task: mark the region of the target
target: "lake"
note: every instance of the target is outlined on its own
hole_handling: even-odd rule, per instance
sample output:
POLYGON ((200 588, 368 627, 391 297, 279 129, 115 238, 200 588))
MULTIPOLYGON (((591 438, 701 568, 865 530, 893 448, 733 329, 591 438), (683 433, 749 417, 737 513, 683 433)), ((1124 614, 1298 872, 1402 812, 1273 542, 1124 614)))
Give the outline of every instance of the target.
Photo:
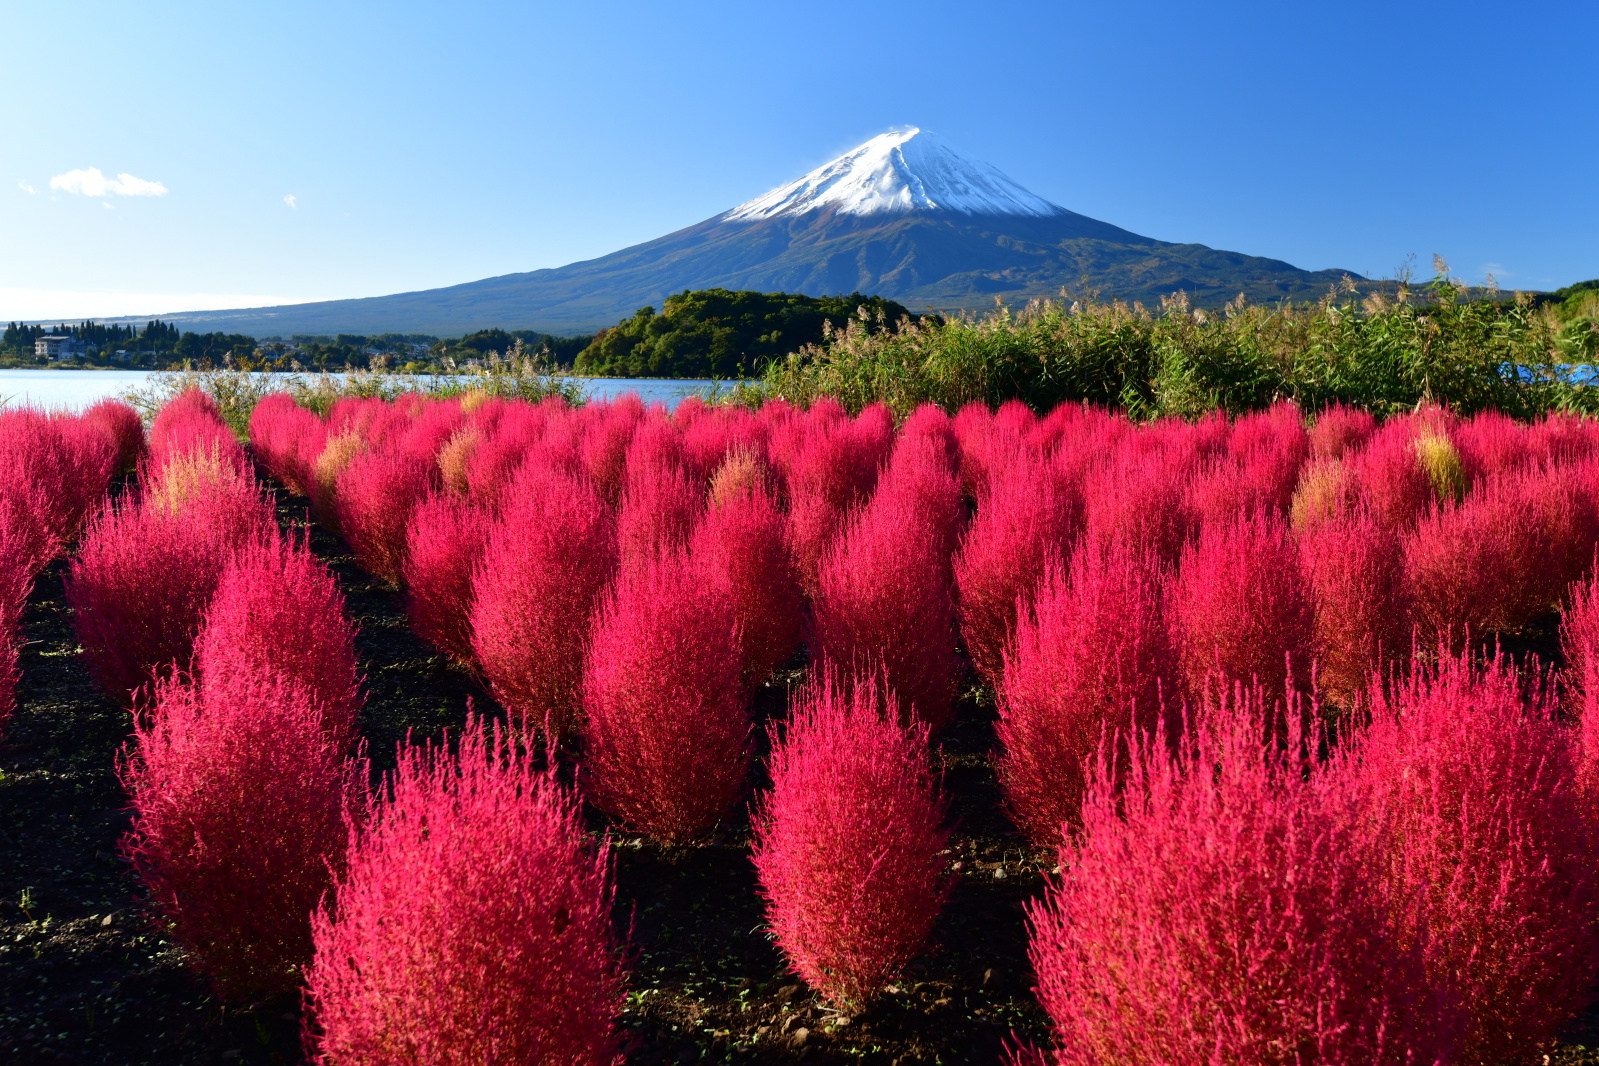
MULTIPOLYGON (((0 402, 16 405, 24 404, 81 409, 107 397, 115 397, 128 390, 142 387, 155 371, 10 369, 0 371, 0 402)), ((591 378, 579 379, 590 399, 610 399, 634 392, 646 403, 662 403, 670 409, 692 391, 712 385, 710 380, 681 379, 677 380, 591 378)))

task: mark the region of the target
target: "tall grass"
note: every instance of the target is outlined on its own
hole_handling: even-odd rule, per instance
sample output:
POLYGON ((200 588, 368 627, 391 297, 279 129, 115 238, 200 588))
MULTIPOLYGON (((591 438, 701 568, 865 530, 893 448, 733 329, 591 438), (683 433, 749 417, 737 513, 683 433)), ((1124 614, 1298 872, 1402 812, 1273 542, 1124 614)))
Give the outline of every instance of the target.
POLYGON ((1252 306, 1239 299, 1218 312, 1194 308, 1180 292, 1157 308, 1091 298, 1035 302, 1018 312, 1002 306, 985 315, 900 322, 895 328, 860 320, 766 367, 761 381, 728 397, 734 403, 780 398, 803 405, 829 395, 851 411, 882 401, 902 417, 923 403, 934 402, 952 411, 974 400, 994 405, 1018 397, 1039 411, 1074 400, 1123 408, 1135 417, 1195 416, 1216 408, 1235 414, 1291 398, 1312 411, 1338 402, 1389 414, 1429 400, 1469 413, 1492 407, 1520 418, 1559 408, 1599 408, 1561 344, 1562 323, 1523 295, 1511 300, 1463 297, 1456 281, 1442 272, 1417 293, 1403 283, 1362 293, 1350 282, 1312 306, 1252 306))

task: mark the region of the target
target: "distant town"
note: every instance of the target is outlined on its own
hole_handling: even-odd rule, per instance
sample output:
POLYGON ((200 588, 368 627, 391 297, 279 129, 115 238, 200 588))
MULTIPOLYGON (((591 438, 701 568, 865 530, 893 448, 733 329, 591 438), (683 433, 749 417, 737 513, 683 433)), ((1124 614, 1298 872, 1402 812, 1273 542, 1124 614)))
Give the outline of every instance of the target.
POLYGON ((485 360, 521 353, 563 366, 590 344, 592 337, 557 337, 537 331, 486 329, 453 339, 420 334, 270 336, 258 338, 240 334, 186 332, 157 319, 141 327, 88 322, 50 326, 9 323, 0 339, 0 367, 169 369, 186 366, 200 368, 228 366, 248 370, 294 370, 391 369, 416 373, 480 366, 485 360))

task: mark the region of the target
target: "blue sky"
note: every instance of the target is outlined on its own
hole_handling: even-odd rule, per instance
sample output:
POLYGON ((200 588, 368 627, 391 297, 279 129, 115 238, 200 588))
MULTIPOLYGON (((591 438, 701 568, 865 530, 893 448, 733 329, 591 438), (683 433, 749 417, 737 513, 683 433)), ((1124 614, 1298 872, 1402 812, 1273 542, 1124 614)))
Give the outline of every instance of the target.
POLYGON ((881 131, 909 124, 931 129, 1052 201, 1141 233, 1384 277, 1412 253, 1421 268, 1436 251, 1472 282, 1492 270, 1506 287, 1551 288, 1599 275, 1599 110, 1594 109, 1599 3, 1013 3, 560 3, 102 3, 5 4, 0 97, 0 319, 154 312, 402 292, 590 258, 694 223, 792 178, 881 131))

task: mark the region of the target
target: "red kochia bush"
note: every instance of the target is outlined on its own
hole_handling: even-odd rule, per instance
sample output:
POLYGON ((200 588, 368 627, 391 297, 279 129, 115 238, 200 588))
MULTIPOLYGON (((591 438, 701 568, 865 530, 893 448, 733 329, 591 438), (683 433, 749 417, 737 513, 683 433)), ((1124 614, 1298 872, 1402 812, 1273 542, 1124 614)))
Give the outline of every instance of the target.
POLYGON ((474 504, 451 493, 441 493, 421 502, 411 514, 403 573, 407 596, 407 608, 413 629, 431 644, 463 663, 472 661, 472 573, 483 555, 491 526, 488 516, 474 504))
POLYGON ((1406 540, 1406 555, 1422 639, 1430 644, 1449 631, 1457 644, 1469 632, 1477 634, 1518 629, 1554 605, 1566 584, 1592 556, 1591 515, 1585 518, 1572 486, 1555 477, 1524 471, 1489 477, 1459 503, 1448 502, 1432 508, 1406 540))
POLYGON ((1376 420, 1369 412, 1333 403, 1317 415, 1308 433, 1311 456, 1316 459, 1330 460, 1337 459, 1358 448, 1376 431, 1376 420))
POLYGON ((637 395, 628 394, 611 403, 591 405, 582 412, 588 428, 581 445, 582 462, 589 477, 607 503, 614 504, 620 500, 625 487, 626 455, 634 433, 647 414, 637 395))
POLYGON ((672 461, 652 461, 639 455, 638 444, 646 439, 652 427, 640 429, 630 453, 633 457, 624 480, 624 496, 617 515, 618 556, 623 561, 646 558, 665 551, 681 550, 685 546, 704 507, 704 491, 681 465, 672 461))
POLYGON ((1467 1025, 1461 1062, 1517 1062, 1548 1042, 1588 1002, 1599 950, 1594 921, 1599 885, 1592 845, 1591 809, 1577 787, 1577 753, 1571 732, 1555 720, 1551 699, 1502 660, 1480 667, 1441 648, 1438 667, 1420 669, 1391 691, 1374 690, 1371 722, 1334 767, 1359 812, 1362 837, 1350 853, 1369 868, 1382 890, 1400 949, 1422 954, 1429 982, 1441 1000, 1463 1011, 1467 1025))
POLYGON ((1064 1066, 1169 1066, 1176 1063, 1279 1064, 1306 1062, 1352 1066, 1436 1062, 1450 1050, 1448 1019, 1416 1005, 1417 967, 1385 935, 1382 901, 1353 846, 1355 832, 1304 777, 1303 738, 1290 728, 1287 752, 1262 748, 1262 737, 1281 723, 1257 698, 1224 702, 1208 707, 1172 754, 1164 737, 1143 737, 1131 746, 1129 766, 1114 769, 1101 760, 1082 809, 1082 831, 1060 848, 1061 881, 1028 909, 1038 996, 1050 1018, 1056 1045, 1046 1060, 1064 1066))
POLYGON ((197 387, 189 389, 164 405, 153 420, 149 440, 149 459, 152 470, 158 473, 177 456, 212 453, 224 464, 242 475, 248 475, 251 463, 223 419, 214 401, 197 387))
POLYGON ((1312 592, 1315 616, 1315 645, 1318 657, 1317 688, 1337 703, 1347 707, 1364 692, 1374 671, 1379 672, 1408 655, 1411 643, 1410 600, 1400 538, 1377 521, 1367 508, 1338 517, 1307 530, 1300 541, 1302 561, 1312 592))
POLYGON ((555 471, 529 465, 507 487, 500 519, 488 536, 482 558, 474 572, 471 615, 473 651, 497 699, 510 711, 559 740, 575 728, 589 621, 615 566, 614 531, 598 495, 587 484, 555 471))
POLYGON ((1173 587, 1172 614, 1188 691, 1196 695, 1210 684, 1259 684, 1267 693, 1282 693, 1286 683, 1302 689, 1308 682, 1314 647, 1314 616, 1310 590, 1302 571, 1299 555, 1283 521, 1275 517, 1242 516, 1230 524, 1206 526, 1198 540, 1185 551, 1173 587))
POLYGON ((145 448, 145 436, 142 421, 137 411, 127 404, 117 400, 105 399, 90 406, 83 413, 83 421, 99 430, 111 441, 115 452, 114 473, 130 473, 136 468, 145 448))
POLYGON ((230 481, 203 485, 174 513, 157 506, 128 502, 105 510, 87 527, 66 578, 66 597, 74 612, 74 626, 94 680, 112 698, 125 703, 136 690, 175 662, 186 665, 218 581, 236 551, 275 532, 271 510, 251 484, 230 481))
POLYGON ((363 569, 386 583, 395 584, 400 580, 407 543, 407 530, 412 510, 425 495, 439 484, 440 477, 432 457, 397 447, 369 450, 354 457, 337 476, 334 506, 338 528, 355 553, 363 569))
POLYGON ((10 499, 34 516, 33 527, 48 560, 77 532, 84 519, 104 498, 116 465, 116 446, 103 431, 77 417, 47 414, 31 408, 0 410, 0 471, 0 498, 10 499))
POLYGON ((800 642, 804 597, 784 537, 784 518, 774 498, 760 481, 728 488, 723 499, 713 502, 695 533, 691 552, 705 565, 707 576, 721 584, 731 605, 738 632, 744 685, 751 687, 761 684, 794 653, 800 642))
POLYGON ((4 737, 6 725, 15 708, 15 687, 19 679, 17 638, 20 620, 34 577, 44 558, 32 524, 34 520, 11 500, 0 497, 0 740, 4 737))
MULTIPOLYGON (((880 672, 889 690, 899 698, 902 709, 937 731, 949 721, 959 678, 955 649, 955 619, 950 565, 938 526, 929 522, 923 500, 915 493, 880 492, 855 518, 822 563, 814 619, 815 649, 821 662, 847 679, 880 672)), ((946 489, 954 493, 953 475, 945 472, 946 489)))
POLYGON ((1416 426, 1411 420, 1393 419, 1374 433, 1350 461, 1364 497, 1370 504, 1379 522, 1390 528, 1403 529, 1412 525, 1434 499, 1434 490, 1415 448, 1416 426))
POLYGON ((371 1066, 613 1066, 623 1059, 616 1020, 624 1005, 624 975, 611 930, 612 879, 608 847, 590 847, 577 802, 553 774, 535 769, 531 754, 470 717, 455 756, 435 747, 406 747, 368 828, 352 833, 349 868, 332 901, 313 917, 316 955, 307 975, 307 1043, 318 1064, 371 1066))
POLYGON ((1004 674, 996 689, 1000 717, 996 732, 1003 748, 997 768, 1013 821, 1039 846, 1058 845, 1066 822, 1075 820, 1085 784, 1085 765, 1107 735, 1153 730, 1162 719, 1162 681, 1169 688, 1176 677, 1176 658, 1167 634, 1162 603, 1163 568, 1156 557, 1121 544, 1108 548, 1086 545, 1075 554, 1069 572, 1057 570, 1047 576, 1030 611, 1021 614, 1013 643, 1007 649, 1004 674))
POLYGON ((195 674, 205 686, 236 673, 275 671, 301 687, 324 708, 324 726, 334 738, 348 742, 355 734, 356 718, 362 704, 354 648, 355 627, 346 614, 344 596, 326 566, 313 555, 303 540, 275 537, 264 543, 245 546, 232 560, 220 578, 195 645, 195 674))
POLYGON ((310 495, 314 464, 326 441, 327 430, 322 420, 313 412, 298 405, 286 393, 273 393, 263 398, 253 409, 249 426, 250 438, 257 461, 265 473, 278 481, 295 496, 310 495))
POLYGON ((1586 579, 1572 585, 1560 627, 1561 643, 1565 664, 1559 678, 1568 716, 1578 722, 1579 780, 1588 803, 1599 801, 1599 573, 1591 573, 1586 579))
POLYGON ((135 719, 133 743, 120 772, 131 799, 134 821, 123 847, 173 936, 186 948, 189 964, 214 982, 224 998, 243 1003, 292 991, 298 983, 298 971, 311 957, 310 916, 343 863, 347 816, 359 817, 364 803, 365 762, 346 760, 347 741, 322 728, 326 709, 306 690, 273 671, 240 670, 213 677, 197 688, 175 677, 157 686, 151 714, 135 719))
POLYGON ((926 728, 901 726, 892 696, 885 701, 870 680, 847 691, 825 676, 796 695, 786 731, 772 730, 771 789, 756 804, 753 855, 774 937, 795 973, 839 1008, 854 1010, 871 1000, 918 953, 952 886, 943 853, 949 839, 944 823, 946 807, 928 765, 926 728))
POLYGON ((673 553, 625 563, 596 620, 583 685, 585 760, 578 779, 595 805, 633 829, 670 844, 687 842, 708 833, 736 802, 747 775, 750 724, 732 605, 703 559, 673 553))
POLYGON ((1016 622, 1018 610, 1025 610, 1042 576, 1052 566, 1063 565, 1080 526, 1080 504, 1049 463, 1025 452, 1015 453, 981 497, 975 519, 967 529, 954 568, 962 635, 974 667, 990 684, 998 682, 1005 645, 1016 622))
POLYGON ((1122 539, 1141 549, 1154 551, 1167 561, 1176 561, 1190 533, 1190 517, 1184 505, 1185 487, 1194 467, 1192 457, 1150 444, 1138 446, 1125 442, 1102 466, 1088 472, 1083 481, 1084 495, 1085 533, 1089 541, 1104 546, 1122 539))

